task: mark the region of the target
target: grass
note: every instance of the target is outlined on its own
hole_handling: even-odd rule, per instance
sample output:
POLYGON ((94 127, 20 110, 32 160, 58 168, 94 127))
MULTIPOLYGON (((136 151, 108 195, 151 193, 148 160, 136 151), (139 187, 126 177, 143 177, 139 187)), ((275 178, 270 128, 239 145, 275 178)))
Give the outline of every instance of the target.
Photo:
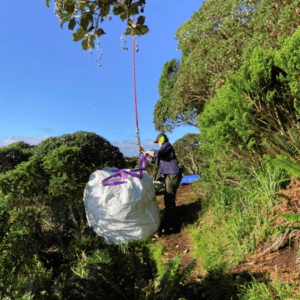
POLYGON ((239 298, 242 300, 271 300, 276 299, 280 300, 299 299, 300 292, 299 285, 299 281, 293 281, 281 283, 278 276, 275 284, 269 283, 258 283, 253 277, 253 282, 248 285, 247 287, 243 286, 238 287, 241 293, 239 298))
MULTIPOLYGON (((212 188, 211 183, 194 183, 195 189, 209 190, 205 195, 203 202, 204 210, 196 223, 187 227, 186 232, 191 236, 192 246, 195 250, 192 254, 197 258, 197 265, 196 270, 201 274, 205 276, 210 276, 211 272, 218 272, 218 269, 222 269, 221 273, 226 274, 229 268, 248 256, 255 253, 258 242, 262 239, 266 238, 270 238, 281 233, 283 229, 279 227, 272 230, 268 229, 274 219, 274 214, 270 212, 273 206, 282 202, 282 199, 278 197, 277 192, 282 182, 286 182, 288 178, 285 173, 273 169, 267 165, 264 172, 257 173, 253 169, 253 181, 246 186, 230 186, 226 185, 222 186, 217 185, 212 188)), ((275 285, 268 282, 256 282, 254 278, 250 284, 243 283, 239 284, 236 283, 232 284, 238 288, 238 294, 232 296, 234 300, 236 295, 239 299, 299 299, 300 297, 298 282, 281 283, 278 279, 275 285)), ((219 284, 215 289, 220 289, 219 284)), ((227 286, 231 285, 227 282, 227 286)))

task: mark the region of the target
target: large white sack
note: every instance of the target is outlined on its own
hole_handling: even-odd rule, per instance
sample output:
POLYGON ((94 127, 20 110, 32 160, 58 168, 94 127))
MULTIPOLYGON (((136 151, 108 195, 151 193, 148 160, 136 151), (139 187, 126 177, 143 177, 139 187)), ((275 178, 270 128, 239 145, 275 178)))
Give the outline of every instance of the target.
POLYGON ((149 237, 158 230, 160 223, 160 214, 152 180, 148 173, 145 170, 141 179, 125 174, 126 180, 119 177, 110 179, 109 182, 120 181, 126 181, 126 183, 114 186, 105 186, 100 182, 104 179, 116 173, 111 170, 119 170, 115 168, 105 168, 102 170, 98 170, 91 174, 88 182, 85 188, 84 195, 84 201, 88 225, 91 226, 97 235, 103 236, 106 242, 120 244, 128 241, 137 240, 141 240, 145 237, 149 237))

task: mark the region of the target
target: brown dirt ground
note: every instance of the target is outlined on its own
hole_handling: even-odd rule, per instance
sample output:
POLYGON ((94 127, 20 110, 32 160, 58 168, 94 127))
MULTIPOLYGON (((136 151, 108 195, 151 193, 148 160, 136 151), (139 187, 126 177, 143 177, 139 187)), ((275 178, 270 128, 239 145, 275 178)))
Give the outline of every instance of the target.
MULTIPOLYGON (((181 258, 181 262, 178 268, 186 267, 194 258, 189 254, 195 250, 192 247, 189 238, 185 231, 184 224, 194 224, 198 218, 198 214, 201 210, 201 203, 202 195, 200 190, 195 190, 192 183, 188 185, 183 185, 179 186, 176 196, 176 206, 174 222, 165 228, 161 227, 162 232, 160 237, 153 239, 154 244, 159 239, 163 243, 164 249, 163 253, 165 257, 164 262, 166 263, 174 258, 178 251, 181 258), (170 232, 168 229, 169 227, 173 228, 170 232)), ((186 284, 192 284, 195 282, 199 282, 201 276, 198 272, 193 270, 186 284)), ((163 193, 159 193, 157 197, 158 204, 161 211, 165 208, 163 197, 163 193)))
MULTIPOLYGON (((281 225, 286 227, 286 231, 268 243, 264 240, 259 242, 256 253, 242 261, 237 265, 230 268, 230 273, 234 276, 244 274, 248 271, 255 277, 257 281, 264 281, 268 278, 272 283, 276 283, 276 277, 278 276, 281 282, 300 279, 300 256, 296 253, 299 247, 300 229, 290 229, 292 223, 287 222, 276 213, 273 219, 273 223, 269 228, 281 225)), ((185 231, 184 224, 193 224, 197 219, 198 213, 201 209, 201 203, 202 195, 201 190, 194 189, 192 184, 178 187, 176 198, 176 203, 175 224, 171 224, 174 230, 169 231, 165 229, 160 237, 153 239, 154 244, 158 240, 162 241, 164 249, 165 262, 174 258, 178 251, 182 260, 180 268, 188 265, 194 259, 190 254, 193 250, 188 236, 185 231)), ((300 213, 300 180, 292 178, 290 185, 286 188, 278 191, 285 199, 283 203, 274 207, 270 213, 275 212, 282 214, 293 213, 300 213)), ((197 299, 197 291, 192 287, 200 284, 202 276, 197 271, 193 270, 185 286, 189 286, 189 291, 185 290, 185 299, 197 299)), ((157 199, 161 210, 165 209, 164 208, 163 194, 158 194, 157 199)), ((300 226, 300 223, 293 223, 293 226, 300 226)))

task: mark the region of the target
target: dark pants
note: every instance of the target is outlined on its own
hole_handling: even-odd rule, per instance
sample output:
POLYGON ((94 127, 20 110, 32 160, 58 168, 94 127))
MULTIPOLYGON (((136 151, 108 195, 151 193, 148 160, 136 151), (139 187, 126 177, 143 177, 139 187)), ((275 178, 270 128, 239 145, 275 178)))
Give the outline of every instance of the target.
POLYGON ((182 173, 178 173, 180 174, 171 174, 165 175, 165 192, 164 197, 165 211, 165 215, 168 219, 170 213, 176 206, 175 202, 176 194, 177 190, 182 178, 182 173))

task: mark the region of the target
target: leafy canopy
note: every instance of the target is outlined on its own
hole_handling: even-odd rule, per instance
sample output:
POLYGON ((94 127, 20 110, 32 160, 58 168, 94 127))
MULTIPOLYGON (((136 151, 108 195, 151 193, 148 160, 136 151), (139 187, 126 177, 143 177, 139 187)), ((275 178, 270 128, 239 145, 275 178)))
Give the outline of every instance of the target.
POLYGON ((182 51, 179 68, 176 73, 176 81, 169 95, 170 102, 165 102, 160 99, 157 103, 154 120, 156 128, 163 128, 169 132, 177 126, 194 124, 195 116, 203 112, 205 103, 209 102, 215 95, 217 90, 225 84, 229 77, 235 74, 245 62, 249 60, 255 48, 259 46, 263 49, 280 49, 285 40, 295 32, 300 23, 298 12, 300 1, 280 0, 276 1, 270 0, 224 0, 220 6, 220 0, 208 0, 203 3, 198 11, 193 14, 189 21, 183 23, 177 31, 175 37, 178 41, 178 50, 182 51), (166 111, 166 120, 158 115, 166 111), (172 108, 172 114, 168 114, 168 106, 172 108), (183 121, 182 116, 186 117, 183 121))
MULTIPOLYGON (((114 15, 118 15, 122 21, 127 20, 127 27, 123 35, 134 35, 138 36, 143 35, 149 32, 149 28, 144 24, 145 20, 145 16, 139 16, 135 24, 129 16, 134 16, 144 12, 146 0, 140 0, 133 3, 133 0, 122 0, 118 1, 106 0, 54 0, 55 8, 55 13, 61 22, 60 26, 63 28, 64 23, 68 22, 68 27, 70 31, 76 30, 73 34, 73 41, 82 41, 81 43, 83 50, 90 50, 95 48, 94 41, 99 39, 97 38, 106 33, 99 25, 104 21, 104 17, 111 21, 111 11, 114 15)), ((50 0, 46 0, 46 5, 49 7, 50 0)))

